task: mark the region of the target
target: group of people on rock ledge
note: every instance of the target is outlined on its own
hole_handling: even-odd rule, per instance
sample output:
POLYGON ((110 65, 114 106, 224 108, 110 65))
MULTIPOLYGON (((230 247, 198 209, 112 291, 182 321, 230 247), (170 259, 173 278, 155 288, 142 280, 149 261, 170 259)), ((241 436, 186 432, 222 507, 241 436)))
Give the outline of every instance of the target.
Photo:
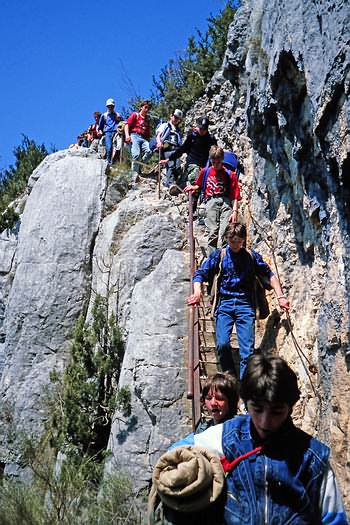
MULTIPOLYGON (((223 371, 234 370, 230 341, 234 323, 236 328, 241 360, 240 375, 243 375, 247 360, 254 350, 256 309, 254 292, 256 277, 275 291, 279 306, 285 310, 289 310, 289 301, 282 291, 280 283, 260 254, 254 250, 248 251, 246 247, 246 227, 238 221, 238 207, 241 197, 236 168, 228 169, 224 162, 225 152, 217 143, 216 138, 209 133, 209 119, 205 117, 198 117, 195 128, 188 134, 183 143, 180 131, 178 126, 183 116, 181 109, 174 109, 168 122, 162 123, 156 130, 155 146, 161 153, 160 165, 167 167, 165 184, 178 190, 193 194, 194 202, 199 193, 205 210, 205 224, 208 234, 208 258, 197 271, 194 277, 194 292, 188 299, 189 306, 200 303, 202 293, 201 289, 202 283, 211 282, 216 274, 220 273, 218 296, 219 300, 216 311, 216 338, 218 357, 223 371), (180 171, 179 160, 186 153, 185 169, 180 171)), ((145 161, 152 155, 152 145, 150 145, 150 125, 148 115, 151 105, 150 101, 145 100, 140 103, 139 112, 132 112, 124 123, 122 133, 126 144, 130 144, 134 170, 139 171, 138 159, 145 161)), ((122 118, 115 110, 114 99, 108 99, 106 103, 107 111, 101 115, 95 113, 96 122, 89 130, 89 135, 93 142, 104 134, 107 163, 111 163, 113 159, 113 147, 122 118)))
POLYGON ((186 301, 191 308, 202 300, 202 283, 211 283, 216 275, 218 300, 215 313, 216 347, 221 371, 208 379, 202 389, 202 403, 209 417, 202 421, 194 433, 177 442, 160 458, 155 467, 149 501, 149 524, 213 525, 236 524, 344 525, 348 523, 337 482, 329 461, 330 448, 295 426, 292 420, 293 409, 300 396, 296 374, 282 358, 272 354, 255 353, 255 333, 256 305, 255 283, 257 278, 269 289, 273 289, 280 309, 288 312, 290 305, 277 277, 259 253, 246 247, 247 233, 245 225, 240 222, 238 206, 241 199, 237 167, 225 163, 225 153, 209 130, 209 119, 205 116, 198 117, 196 124, 183 141, 179 126, 184 114, 180 109, 174 109, 168 121, 158 125, 152 144, 149 118, 150 100, 141 101, 138 112, 132 112, 125 122, 115 110, 114 99, 107 99, 105 113, 94 112, 95 123, 85 132, 80 144, 95 149, 103 136, 107 161, 110 166, 125 143, 131 147, 132 169, 139 173, 142 164, 158 150, 161 164, 166 170, 164 183, 173 197, 180 192, 192 193, 195 206, 199 195, 205 211, 205 224, 208 234, 208 256, 193 276, 193 292, 186 301), (240 356, 239 379, 236 374, 230 341, 235 324, 240 356), (180 170, 180 157, 186 153, 185 169, 180 170), (239 397, 241 414, 237 415, 239 397))
POLYGON ((88 129, 78 136, 76 146, 87 147, 97 150, 100 140, 104 142, 107 162, 109 166, 119 158, 121 148, 125 145, 131 149, 132 169, 139 173, 141 164, 148 161, 155 151, 159 151, 161 155, 161 164, 166 166, 165 186, 171 188, 175 194, 180 189, 175 187, 177 183, 182 190, 186 180, 193 182, 198 174, 199 169, 206 166, 210 147, 216 143, 216 139, 209 134, 209 120, 205 116, 197 119, 196 125, 183 142, 179 126, 183 118, 183 112, 179 109, 174 109, 170 116, 168 121, 159 123, 155 131, 155 137, 151 140, 151 128, 149 116, 151 103, 148 99, 140 102, 138 110, 131 113, 125 121, 115 109, 115 101, 109 97, 106 102, 106 113, 94 112, 94 122, 88 129), (184 173, 181 172, 179 159, 183 153, 187 153, 187 158, 184 173))

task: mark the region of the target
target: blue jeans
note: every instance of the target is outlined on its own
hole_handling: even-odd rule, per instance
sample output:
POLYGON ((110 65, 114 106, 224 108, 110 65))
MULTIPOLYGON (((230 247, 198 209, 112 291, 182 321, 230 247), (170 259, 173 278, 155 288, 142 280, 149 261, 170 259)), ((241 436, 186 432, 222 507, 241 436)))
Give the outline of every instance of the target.
POLYGON ((112 163, 113 142, 113 138, 115 134, 115 132, 105 132, 105 141, 106 155, 106 159, 109 165, 112 163))
POLYGON ((230 370, 234 370, 234 364, 232 354, 232 349, 230 343, 231 336, 234 324, 236 324, 236 328, 240 354, 240 378, 242 378, 246 366, 247 360, 254 350, 255 334, 255 310, 245 297, 228 297, 220 298, 216 314, 216 346, 220 364, 223 371, 230 370))
MULTIPOLYGON (((174 159, 176 160, 170 160, 167 165, 166 177, 165 186, 169 187, 173 184, 180 183, 181 181, 180 163, 179 159, 174 159)), ((168 159, 171 154, 172 154, 173 150, 171 151, 163 152, 162 158, 167 159, 168 159)))
MULTIPOLYGON (((131 147, 132 161, 139 160, 142 152, 142 160, 145 161, 151 157, 152 153, 149 146, 149 142, 143 137, 137 133, 131 133, 131 139, 132 143, 131 147)), ((140 166, 134 162, 131 168, 135 171, 139 173, 140 171, 140 166)))

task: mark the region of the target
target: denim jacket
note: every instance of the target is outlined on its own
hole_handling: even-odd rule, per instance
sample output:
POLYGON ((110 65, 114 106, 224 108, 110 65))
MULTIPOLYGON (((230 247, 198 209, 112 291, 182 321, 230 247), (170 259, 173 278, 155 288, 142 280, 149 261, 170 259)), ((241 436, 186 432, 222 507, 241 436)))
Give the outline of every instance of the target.
MULTIPOLYGON (((255 274, 264 282, 269 280, 274 275, 267 263, 263 259, 261 255, 253 250, 249 253, 244 247, 237 253, 232 252, 227 246, 222 262, 222 276, 220 282, 220 286, 219 293, 221 297, 225 296, 226 298, 235 297, 246 297, 247 301, 252 301, 255 274)), ((221 249, 217 249, 207 258, 195 273, 193 278, 193 282, 208 282, 210 287, 213 281, 214 275, 218 272, 220 259, 221 249)))
MULTIPOLYGON (((319 501, 321 483, 328 464, 329 448, 294 426, 291 420, 288 420, 269 443, 264 444, 263 451, 242 461, 227 475, 227 496, 225 512, 225 520, 228 525, 238 524, 242 525, 279 524, 302 525, 321 524, 319 501)), ((254 449, 257 443, 252 440, 249 416, 242 416, 226 421, 223 426, 222 445, 224 454, 230 461, 254 449)))

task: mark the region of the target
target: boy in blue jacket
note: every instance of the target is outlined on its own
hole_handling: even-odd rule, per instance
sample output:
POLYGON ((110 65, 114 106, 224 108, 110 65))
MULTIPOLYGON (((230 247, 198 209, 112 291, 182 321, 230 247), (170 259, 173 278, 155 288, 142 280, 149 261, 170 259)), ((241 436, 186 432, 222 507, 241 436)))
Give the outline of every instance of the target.
POLYGON ((291 418, 293 407, 300 395, 296 375, 283 359, 277 356, 260 354, 252 356, 249 360, 242 381, 240 394, 245 404, 248 414, 236 417, 177 443, 177 445, 192 444, 215 450, 221 457, 222 464, 227 474, 227 490, 225 506, 225 521, 226 525, 243 524, 255 525, 266 524, 283 524, 308 525, 312 524, 343 525, 348 524, 337 482, 329 463, 330 449, 325 445, 295 426, 291 418))

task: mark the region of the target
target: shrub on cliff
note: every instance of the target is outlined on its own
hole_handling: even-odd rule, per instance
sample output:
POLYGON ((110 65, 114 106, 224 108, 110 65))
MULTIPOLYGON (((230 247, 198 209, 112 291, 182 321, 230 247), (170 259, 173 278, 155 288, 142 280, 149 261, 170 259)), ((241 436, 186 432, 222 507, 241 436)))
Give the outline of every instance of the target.
POLYGON ((83 315, 77 322, 71 347, 71 354, 69 364, 61 377, 54 373, 50 377, 56 385, 56 393, 49 398, 50 410, 50 419, 47 428, 51 435, 51 440, 56 448, 67 453, 73 451, 81 455, 88 455, 102 462, 106 452, 111 425, 112 417, 117 407, 127 416, 130 411, 130 392, 126 387, 119 388, 118 383, 125 349, 122 334, 113 314, 109 315, 107 299, 97 294, 92 311, 92 325, 86 324, 83 315))
MULTIPOLYGON (((38 442, 27 436, 16 436, 14 454, 21 467, 30 473, 27 483, 5 476, 0 483, 0 525, 92 525, 139 524, 141 515, 139 494, 133 493, 131 480, 123 473, 115 471, 109 475, 104 475, 104 460, 108 452, 107 448, 113 414, 117 407, 124 416, 130 415, 130 392, 128 388, 119 388, 118 384, 124 353, 124 345, 122 333, 113 314, 109 315, 107 299, 97 294, 92 311, 92 323, 86 324, 84 313, 76 324, 71 346, 70 359, 66 369, 62 374, 52 373, 51 377, 54 388, 47 393, 43 408, 47 413, 45 432, 38 442)), ((4 419, 6 406, 2 408, 4 419)), ((11 421, 11 412, 7 417, 11 421)))
POLYGON ((23 135, 21 144, 15 148, 13 152, 15 157, 15 165, 1 172, 0 177, 0 214, 4 211, 10 202, 15 199, 18 195, 22 193, 26 186, 29 178, 32 172, 49 153, 44 144, 39 145, 34 141, 23 135))
POLYGON ((13 228, 20 217, 19 216, 12 207, 8 207, 4 212, 0 214, 0 233, 7 229, 11 229, 13 228))
POLYGON ((23 466, 28 466, 31 471, 31 482, 27 483, 11 478, 4 477, 0 485, 0 525, 110 525, 121 524, 136 525, 140 523, 140 512, 139 504, 132 492, 131 480, 119 472, 105 477, 100 484, 96 483, 91 473, 95 470, 95 478, 99 478, 101 474, 101 466, 96 465, 90 457, 81 457, 79 461, 75 458, 65 457, 58 467, 54 467, 54 456, 48 453, 48 449, 41 450, 41 446, 34 447, 30 442, 23 457, 23 466))

